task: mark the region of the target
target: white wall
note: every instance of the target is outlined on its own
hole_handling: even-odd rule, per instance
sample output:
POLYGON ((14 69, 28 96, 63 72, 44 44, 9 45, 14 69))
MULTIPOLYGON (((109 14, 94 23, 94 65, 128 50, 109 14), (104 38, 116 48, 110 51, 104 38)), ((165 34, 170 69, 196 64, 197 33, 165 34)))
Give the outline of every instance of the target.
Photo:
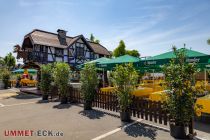
POLYGON ((48 61, 53 61, 53 58, 51 54, 48 54, 48 61))
POLYGON ((56 57, 56 62, 62 62, 62 60, 63 62, 62 57, 56 57))

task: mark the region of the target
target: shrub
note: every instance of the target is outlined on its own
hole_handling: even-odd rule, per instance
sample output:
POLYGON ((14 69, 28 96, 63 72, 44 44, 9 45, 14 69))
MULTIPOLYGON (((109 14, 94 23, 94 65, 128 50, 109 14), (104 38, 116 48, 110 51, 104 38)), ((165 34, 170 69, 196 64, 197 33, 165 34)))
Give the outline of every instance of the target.
POLYGON ((81 90, 82 96, 86 102, 87 101, 92 102, 96 93, 96 90, 98 85, 98 81, 96 68, 94 64, 87 63, 89 64, 85 64, 84 68, 81 71, 81 80, 80 78, 81 84, 81 90))
POLYGON ((42 65, 41 68, 41 78, 40 85, 41 89, 43 92, 43 94, 48 95, 50 90, 52 79, 52 65, 50 64, 46 64, 48 65, 42 65))
POLYGON ((117 66, 112 74, 113 75, 112 78, 113 83, 116 88, 116 92, 117 94, 120 107, 120 109, 122 112, 126 112, 127 111, 130 104, 131 104, 131 100, 132 96, 131 94, 135 88, 137 84, 138 80, 138 74, 134 68, 132 64, 127 64, 123 65, 119 65, 117 66))
POLYGON ((10 71, 9 71, 6 69, 5 68, 2 72, 2 73, 1 77, 2 75, 2 80, 4 84, 4 88, 7 89, 10 83, 10 75, 11 75, 10 71))
POLYGON ((70 78, 69 74, 70 76, 70 68, 68 64, 63 62, 59 62, 55 64, 55 68, 53 70, 53 75, 55 83, 58 87, 58 93, 63 97, 67 97, 68 87, 68 83, 70 78))
POLYGON ((184 125, 188 123, 194 114, 193 105, 194 107, 194 91, 193 82, 196 71, 195 64, 186 63, 186 56, 185 49, 184 49, 177 51, 175 47, 174 49, 175 59, 171 60, 170 64, 165 66, 163 68, 165 76, 165 82, 166 88, 170 91, 167 100, 166 104, 166 108, 169 112, 172 118, 176 125, 184 125))

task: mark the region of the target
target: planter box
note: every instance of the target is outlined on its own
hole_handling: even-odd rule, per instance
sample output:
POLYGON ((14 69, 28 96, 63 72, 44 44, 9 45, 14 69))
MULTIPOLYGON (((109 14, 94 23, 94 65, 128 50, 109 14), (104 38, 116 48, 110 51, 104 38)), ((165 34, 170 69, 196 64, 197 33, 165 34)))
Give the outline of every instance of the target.
POLYGON ((180 126, 174 125, 172 122, 170 125, 170 135, 175 138, 178 139, 187 139, 187 135, 186 132, 187 130, 185 126, 180 126))

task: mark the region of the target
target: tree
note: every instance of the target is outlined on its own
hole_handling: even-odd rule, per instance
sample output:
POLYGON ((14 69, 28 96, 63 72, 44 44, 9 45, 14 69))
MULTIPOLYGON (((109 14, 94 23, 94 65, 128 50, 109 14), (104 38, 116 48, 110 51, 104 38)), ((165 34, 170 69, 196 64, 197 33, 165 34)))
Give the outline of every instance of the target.
POLYGON ((95 38, 91 32, 90 41, 94 42, 95 40, 95 38))
POLYGON ((90 37, 90 41, 96 43, 98 43, 99 45, 100 41, 100 40, 95 38, 93 34, 91 33, 90 37))
POLYGON ((4 66, 5 62, 4 63, 4 58, 0 57, 0 67, 4 66))
POLYGON ((117 57, 122 56, 126 54, 126 52, 125 48, 126 48, 125 44, 123 40, 122 39, 119 43, 118 47, 113 51, 114 58, 115 57, 117 57))
POLYGON ((99 45, 100 41, 101 40, 96 39, 95 42, 96 43, 98 43, 99 45))
POLYGON ((138 51, 136 50, 126 50, 126 54, 136 57, 139 57, 140 55, 138 51))
POLYGON ((123 40, 122 39, 119 43, 118 47, 113 51, 113 56, 116 57, 122 56, 126 54, 136 57, 139 57, 140 55, 138 51, 136 50, 126 50, 126 46, 123 40))
POLYGON ((16 60, 14 56, 13 57, 11 51, 9 54, 8 53, 6 57, 5 55, 4 61, 6 66, 10 71, 14 66, 15 68, 16 62, 16 60))
POLYGON ((207 42, 208 45, 210 45, 210 39, 208 39, 207 42))

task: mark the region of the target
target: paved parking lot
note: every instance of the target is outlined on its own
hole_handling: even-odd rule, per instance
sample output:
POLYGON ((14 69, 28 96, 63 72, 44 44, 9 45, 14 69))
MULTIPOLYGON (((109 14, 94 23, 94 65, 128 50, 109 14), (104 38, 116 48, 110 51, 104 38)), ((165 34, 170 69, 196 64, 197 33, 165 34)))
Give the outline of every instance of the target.
POLYGON ((20 93, 15 89, 11 90, 0 90, 0 140, 24 140, 28 139, 33 140, 39 139, 50 140, 89 140, 98 140, 102 139, 107 140, 118 139, 125 140, 129 139, 152 140, 156 139, 159 140, 168 140, 172 139, 167 131, 161 130, 141 123, 142 120, 137 120, 140 122, 133 122, 129 124, 122 124, 119 118, 118 113, 106 112, 97 109, 90 111, 83 111, 83 106, 74 104, 72 105, 59 105, 59 102, 42 103, 40 100, 41 98, 37 96, 20 93), (13 137, 14 133, 10 133, 15 130, 23 130, 30 134, 29 132, 33 131, 32 135, 28 136, 14 136, 13 137))

